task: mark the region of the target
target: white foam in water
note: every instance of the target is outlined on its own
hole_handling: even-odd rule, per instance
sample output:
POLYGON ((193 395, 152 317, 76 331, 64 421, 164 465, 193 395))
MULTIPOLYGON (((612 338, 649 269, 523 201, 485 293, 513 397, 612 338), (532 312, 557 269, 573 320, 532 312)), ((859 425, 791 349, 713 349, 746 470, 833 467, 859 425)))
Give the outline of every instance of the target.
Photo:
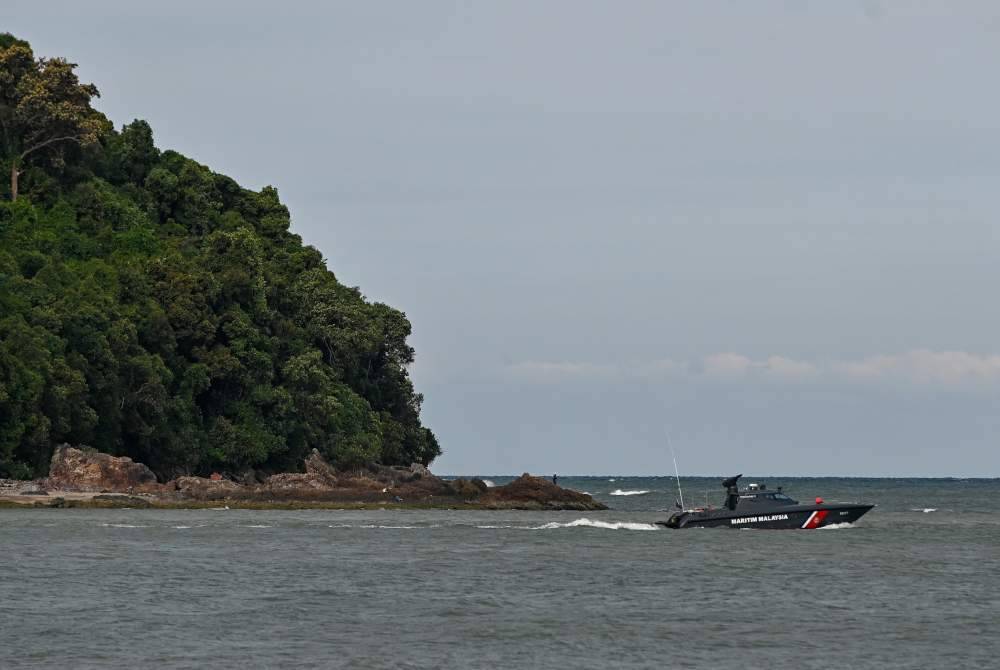
POLYGON ((591 520, 586 518, 582 518, 566 523, 552 522, 531 528, 537 530, 549 530, 565 528, 586 527, 613 530, 628 530, 651 531, 660 530, 657 526, 653 524, 633 522, 608 522, 591 520))
POLYGON ((913 511, 925 513, 931 513, 937 511, 937 508, 912 508, 911 511, 913 511))
POLYGON ((612 478, 607 480, 610 482, 614 482, 617 480, 613 478, 612 478))
POLYGON ((246 525, 240 527, 253 528, 270 528, 273 526, 265 525, 246 525))
POLYGON ((610 495, 617 496, 622 496, 645 495, 651 492, 648 490, 628 490, 616 489, 610 493, 610 495))
POLYGON ((103 523, 100 525, 104 527, 123 528, 143 528, 148 527, 143 525, 119 524, 115 524, 103 523))
POLYGON ((189 529, 193 527, 189 526, 186 526, 182 525, 180 526, 174 526, 175 529, 189 529))
POLYGON ((372 529, 415 529, 422 528, 419 526, 411 526, 389 525, 363 525, 359 528, 372 529))
POLYGON ((848 522, 842 523, 832 524, 824 526, 821 526, 817 529, 822 530, 830 530, 843 529, 854 528, 853 524, 848 522))

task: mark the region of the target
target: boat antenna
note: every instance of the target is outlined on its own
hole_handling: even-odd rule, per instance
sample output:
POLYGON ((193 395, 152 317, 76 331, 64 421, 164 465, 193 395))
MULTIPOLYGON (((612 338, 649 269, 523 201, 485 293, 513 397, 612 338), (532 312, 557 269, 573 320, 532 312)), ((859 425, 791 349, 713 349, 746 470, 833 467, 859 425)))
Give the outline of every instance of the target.
POLYGON ((680 501, 681 509, 685 508, 678 467, 675 454, 669 436, 669 432, 665 431, 667 443, 670 449, 674 467, 680 501))

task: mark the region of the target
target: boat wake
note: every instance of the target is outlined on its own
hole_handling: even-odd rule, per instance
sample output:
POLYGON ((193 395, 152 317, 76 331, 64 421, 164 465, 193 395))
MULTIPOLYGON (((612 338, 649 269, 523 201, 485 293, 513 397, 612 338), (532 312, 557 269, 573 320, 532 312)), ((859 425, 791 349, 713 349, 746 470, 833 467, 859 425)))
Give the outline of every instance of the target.
POLYGON ((856 527, 851 523, 846 522, 844 523, 831 524, 824 526, 820 526, 817 530, 833 530, 853 528, 856 527))
POLYGON ((624 496, 645 495, 651 492, 648 490, 628 490, 616 489, 609 494, 615 496, 624 496))
MULTIPOLYGON (((654 524, 622 521, 609 522, 580 518, 566 523, 551 522, 540 525, 519 525, 513 524, 491 525, 475 525, 475 529, 486 530, 555 530, 569 528, 592 528, 610 530, 654 531, 661 529, 654 524)), ((462 523, 457 524, 435 525, 414 525, 338 524, 328 525, 327 527, 337 529, 345 528, 366 529, 417 530, 447 527, 470 527, 462 523)))
POLYGON ((550 530, 566 528, 586 527, 610 530, 625 530, 654 531, 659 530, 659 527, 653 524, 634 522, 607 522, 596 520, 592 520, 585 518, 581 518, 567 523, 550 522, 540 526, 530 527, 533 530, 550 530))

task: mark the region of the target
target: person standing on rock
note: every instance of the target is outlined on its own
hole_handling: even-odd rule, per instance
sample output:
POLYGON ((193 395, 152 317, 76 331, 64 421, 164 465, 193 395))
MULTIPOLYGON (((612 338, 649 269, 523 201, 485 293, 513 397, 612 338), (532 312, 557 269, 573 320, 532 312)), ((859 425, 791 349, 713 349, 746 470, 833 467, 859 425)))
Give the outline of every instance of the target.
POLYGON ((553 474, 552 478, 552 482, 554 485, 558 485, 558 476, 557 474, 553 474))

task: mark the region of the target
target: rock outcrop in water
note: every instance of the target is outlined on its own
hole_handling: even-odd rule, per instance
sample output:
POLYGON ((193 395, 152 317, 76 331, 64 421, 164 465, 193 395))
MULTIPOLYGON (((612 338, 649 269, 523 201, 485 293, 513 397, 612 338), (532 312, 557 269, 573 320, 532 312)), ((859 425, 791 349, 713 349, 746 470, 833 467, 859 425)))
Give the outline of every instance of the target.
POLYGON ((598 509, 606 509, 606 506, 596 503, 590 495, 560 487, 547 479, 524 474, 507 485, 492 488, 479 500, 485 507, 496 509, 506 508, 523 509, 564 509, 584 511, 598 509))
MULTIPOLYGON (((373 464, 353 471, 338 471, 314 449, 303 463, 305 472, 274 474, 260 481, 257 473, 246 473, 237 480, 216 475, 210 478, 185 476, 161 484, 147 467, 128 458, 118 458, 89 449, 64 445, 55 451, 49 478, 31 483, 32 488, 48 489, 50 495, 64 507, 65 500, 89 500, 103 504, 120 503, 134 507, 144 500, 150 506, 197 504, 207 502, 258 505, 369 504, 488 509, 555 510, 598 510, 607 508, 588 495, 562 488, 545 479, 525 474, 507 485, 489 488, 481 479, 441 479, 419 463, 404 467, 373 464), (85 492, 111 494, 87 497, 85 492), (145 494, 141 501, 136 494, 145 494)), ((32 502, 23 487, 6 495, 0 489, 0 498, 23 503, 32 502)))
POLYGON ((112 492, 141 491, 153 491, 158 489, 156 477, 150 469, 143 464, 133 462, 129 457, 115 457, 86 447, 76 448, 63 444, 54 451, 50 466, 49 476, 45 483, 48 488, 73 491, 112 492))

